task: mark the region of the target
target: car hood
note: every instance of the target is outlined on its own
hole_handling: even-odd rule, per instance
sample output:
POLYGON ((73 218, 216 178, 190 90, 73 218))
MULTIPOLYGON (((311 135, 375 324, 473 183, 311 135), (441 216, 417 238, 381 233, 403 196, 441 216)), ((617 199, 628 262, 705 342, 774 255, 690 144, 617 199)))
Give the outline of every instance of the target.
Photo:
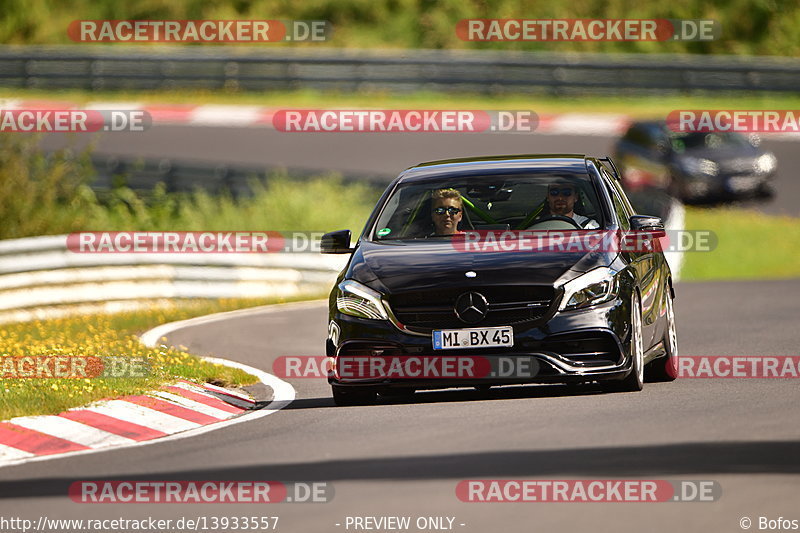
POLYGON ((441 241, 396 241, 379 243, 362 241, 354 254, 347 276, 385 294, 390 294, 398 291, 423 290, 430 288, 465 287, 469 284, 482 285, 527 285, 536 284, 557 285, 593 268, 610 265, 616 257, 616 253, 596 252, 488 252, 468 252, 457 250, 449 240, 441 241), (470 270, 476 274, 472 279, 465 276, 470 270))

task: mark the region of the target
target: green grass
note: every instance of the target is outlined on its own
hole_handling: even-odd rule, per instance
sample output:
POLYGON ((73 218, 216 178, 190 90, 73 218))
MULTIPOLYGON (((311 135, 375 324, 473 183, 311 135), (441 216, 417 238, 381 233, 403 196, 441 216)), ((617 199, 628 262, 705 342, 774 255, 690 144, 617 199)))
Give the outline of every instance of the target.
POLYGON ((800 109, 800 94, 726 95, 703 96, 683 95, 637 96, 573 96, 565 97, 515 94, 497 95, 481 95, 466 93, 417 92, 406 94, 392 94, 385 92, 362 92, 358 93, 324 92, 310 90, 271 92, 208 91, 194 90, 138 92, 114 91, 95 92, 76 90, 40 90, 0 89, 0 98, 61 100, 83 104, 92 101, 132 101, 156 104, 184 104, 255 105, 280 108, 321 108, 340 107, 398 109, 416 108, 421 109, 499 109, 532 110, 540 114, 553 113, 617 113, 639 118, 665 117, 670 111, 682 109, 800 109))
POLYGON ((730 280, 800 278, 800 218, 768 215, 750 210, 727 208, 702 209, 698 208, 686 208, 686 230, 712 230, 716 235, 719 242, 715 250, 708 252, 685 252, 681 280, 730 280))
POLYGON ((21 416, 54 414, 98 400, 142 393, 178 379, 186 379, 200 383, 209 382, 223 386, 254 384, 257 378, 240 370, 207 362, 185 351, 185 348, 146 348, 138 340, 137 335, 160 324, 207 314, 260 305, 288 301, 285 299, 231 299, 227 300, 206 300, 176 301, 170 306, 156 309, 110 314, 91 314, 59 319, 4 324, 0 330, 0 357, 51 356, 75 356, 92 357, 111 356, 144 359, 151 370, 145 378, 88 378, 84 379, 26 378, 0 378, 0 420, 21 416))

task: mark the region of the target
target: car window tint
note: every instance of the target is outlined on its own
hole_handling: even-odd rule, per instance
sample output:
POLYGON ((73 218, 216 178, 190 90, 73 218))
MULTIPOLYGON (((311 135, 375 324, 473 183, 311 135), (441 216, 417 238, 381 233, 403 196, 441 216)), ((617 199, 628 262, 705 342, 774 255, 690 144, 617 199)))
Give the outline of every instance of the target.
POLYGON ((630 230, 630 224, 628 212, 625 207, 622 201, 618 192, 612 186, 612 199, 613 205, 621 226, 625 230, 630 230))
POLYGON ((633 207, 618 180, 613 180, 612 178, 611 182, 613 186, 617 192, 621 201, 630 215, 636 214, 636 211, 633 207))
POLYGON ((549 215, 548 190, 554 183, 571 190, 574 214, 580 217, 575 219, 581 224, 587 223, 583 218, 593 219, 600 226, 603 222, 594 188, 587 174, 522 174, 466 177, 458 176, 400 184, 387 200, 371 231, 372 239, 379 240, 427 238, 434 232, 432 216, 432 192, 441 189, 455 189, 464 200, 459 229, 463 231, 474 229, 506 227, 510 229, 523 229, 529 227, 533 222, 549 215))
POLYGON ((628 213, 619 193, 615 187, 614 180, 608 179, 608 174, 603 170, 604 177, 603 181, 611 198, 613 207, 622 229, 626 230, 630 229, 630 222, 628 213))

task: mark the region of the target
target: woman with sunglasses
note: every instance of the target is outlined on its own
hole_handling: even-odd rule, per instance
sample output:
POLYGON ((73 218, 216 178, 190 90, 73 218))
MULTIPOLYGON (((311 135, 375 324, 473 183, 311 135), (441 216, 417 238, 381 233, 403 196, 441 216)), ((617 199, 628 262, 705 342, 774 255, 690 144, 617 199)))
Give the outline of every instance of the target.
POLYGON ((458 226, 462 219, 463 205, 460 193, 454 189, 440 189, 432 192, 432 218, 435 228, 434 235, 452 235, 459 233, 458 226))

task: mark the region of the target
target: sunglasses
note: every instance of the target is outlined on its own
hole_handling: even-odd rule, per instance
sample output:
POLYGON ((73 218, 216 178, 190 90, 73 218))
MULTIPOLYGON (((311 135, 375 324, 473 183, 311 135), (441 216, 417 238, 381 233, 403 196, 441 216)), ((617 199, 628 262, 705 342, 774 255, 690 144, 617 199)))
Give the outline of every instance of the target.
POLYGON ((550 188, 549 191, 549 195, 555 197, 560 195, 565 197, 569 197, 573 195, 574 191, 572 188, 550 188))
POLYGON ((451 207, 438 207, 432 210, 437 215, 444 215, 446 212, 448 215, 455 216, 461 212, 461 208, 451 207))

